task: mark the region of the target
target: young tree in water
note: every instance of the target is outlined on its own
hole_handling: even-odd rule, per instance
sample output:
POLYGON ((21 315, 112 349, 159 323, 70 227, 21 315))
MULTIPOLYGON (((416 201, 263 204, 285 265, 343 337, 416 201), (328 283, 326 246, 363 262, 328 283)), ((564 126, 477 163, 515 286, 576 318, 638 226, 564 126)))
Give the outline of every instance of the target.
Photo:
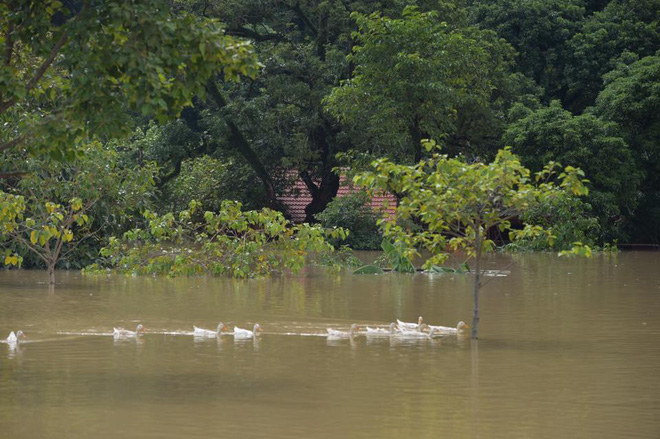
MULTIPOLYGON (((385 190, 392 189, 402 195, 394 218, 382 220, 386 236, 403 245, 411 257, 419 249, 428 250, 432 255, 425 263, 425 268, 430 268, 447 260, 450 251, 464 251, 474 259, 474 277, 473 292, 474 306, 471 337, 477 339, 480 316, 479 297, 484 271, 482 263, 483 255, 495 248, 495 244, 488 236, 488 231, 497 227, 500 231, 509 230, 511 239, 522 239, 546 234, 550 235, 549 231, 538 225, 525 225, 522 230, 510 230, 511 220, 527 209, 531 204, 568 192, 578 196, 587 194, 582 171, 569 166, 557 175, 558 164, 553 162, 546 165, 543 170, 533 175, 508 148, 500 150, 492 163, 468 163, 460 158, 453 158, 436 152, 429 158, 413 166, 398 165, 386 159, 377 160, 372 163, 373 171, 358 174, 354 179, 357 184, 373 189, 385 190), (419 230, 412 230, 401 225, 411 223, 411 218, 425 226, 419 230)), ((573 249, 564 253, 590 256, 590 248, 576 242, 573 249)), ((437 146, 433 141, 424 141, 425 148, 432 152, 437 146)))
POLYGON ((7 189, 8 194, 0 191, 0 227, 1 232, 0 247, 4 252, 4 265, 21 265, 24 258, 31 256, 36 266, 46 266, 50 285, 55 285, 55 266, 75 253, 78 246, 90 239, 98 239, 99 231, 114 228, 121 228, 121 223, 130 213, 145 208, 153 194, 155 167, 148 165, 134 170, 117 165, 117 153, 111 148, 103 147, 96 141, 86 146, 81 157, 65 163, 48 158, 31 158, 20 165, 29 172, 7 189))

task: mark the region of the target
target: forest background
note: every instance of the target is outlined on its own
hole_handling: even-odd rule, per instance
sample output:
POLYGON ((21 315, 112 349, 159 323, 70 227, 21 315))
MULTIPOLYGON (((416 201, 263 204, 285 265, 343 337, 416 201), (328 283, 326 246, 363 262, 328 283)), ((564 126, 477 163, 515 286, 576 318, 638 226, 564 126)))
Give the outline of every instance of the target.
MULTIPOLYGON (((23 267, 43 267, 48 261, 25 248, 56 236, 58 224, 68 221, 73 234, 59 236, 61 268, 79 268, 94 262, 112 237, 149 222, 143 212, 187 214, 194 199, 197 212, 220 212, 227 200, 239 201, 245 209, 271 208, 287 212, 278 199, 300 179, 312 200, 306 208, 306 221, 350 229, 347 243, 356 248, 380 248, 375 214, 368 209, 363 194, 336 199, 342 171, 348 176, 367 168, 372 159, 387 158, 399 164, 415 164, 430 154, 422 148, 422 139, 435 139, 445 153, 470 163, 491 161, 502 147, 509 146, 527 168, 539 172, 549 160, 581 168, 589 180, 589 195, 582 198, 565 197, 534 206, 525 213, 525 221, 553 229, 558 249, 578 241, 597 247, 611 242, 660 244, 660 0, 337 1, 177 0, 166 2, 46 2, 51 10, 35 11, 31 2, 11 1, 2 7, 4 60, 0 75, 1 159, 2 220, 12 216, 12 197, 22 197, 31 232, 17 240, 18 225, 5 226, 6 257, 21 254, 23 267), (13 44, 27 35, 47 35, 40 46, 13 44), (47 71, 30 87, 31 72, 50 59, 47 71), (83 28, 95 13, 102 26, 83 28), (21 17, 33 27, 17 35, 21 17), (168 47, 193 57, 177 58, 168 47), (211 37, 224 44, 206 45, 211 37)), ((548 250, 548 243, 534 240, 516 249, 548 250)))

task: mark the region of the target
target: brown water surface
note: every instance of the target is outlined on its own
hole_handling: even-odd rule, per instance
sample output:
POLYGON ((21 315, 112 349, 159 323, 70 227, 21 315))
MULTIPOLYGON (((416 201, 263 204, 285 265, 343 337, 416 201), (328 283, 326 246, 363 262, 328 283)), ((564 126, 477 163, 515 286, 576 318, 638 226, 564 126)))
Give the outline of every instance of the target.
MULTIPOLYGON (((430 340, 366 339, 330 341, 322 336, 326 327, 347 329, 352 323, 384 326, 397 317, 411 322, 422 314, 429 323, 451 326, 459 320, 469 321, 471 312, 470 278, 460 275, 330 275, 317 268, 297 276, 244 281, 205 278, 163 279, 115 276, 84 276, 76 272, 58 272, 59 287, 50 294, 42 272, 20 271, 0 272, 0 336, 4 339, 10 330, 23 329, 30 339, 16 348, 0 343, 0 438, 195 438, 224 437, 259 438, 441 438, 656 438, 660 436, 660 253, 631 252, 588 260, 556 258, 552 255, 516 255, 508 276, 494 278, 483 288, 481 338, 476 342, 454 337, 430 340), (229 335, 216 339, 198 339, 189 334, 193 325, 214 329, 219 321, 247 328, 259 321, 265 331, 258 340, 236 341, 229 335), (140 321, 148 331, 141 339, 115 340, 110 334, 113 326, 133 327, 140 321)), ((513 257, 497 255, 488 262, 493 269, 506 267, 513 257)))

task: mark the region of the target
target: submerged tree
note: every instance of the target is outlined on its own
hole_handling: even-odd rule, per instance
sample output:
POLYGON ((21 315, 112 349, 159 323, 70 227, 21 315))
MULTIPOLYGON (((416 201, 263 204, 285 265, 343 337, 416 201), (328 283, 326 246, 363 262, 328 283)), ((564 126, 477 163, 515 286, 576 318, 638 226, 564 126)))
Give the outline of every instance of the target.
MULTIPOLYGON (((522 230, 511 230, 511 221, 532 204, 569 192, 575 195, 587 195, 582 171, 569 166, 557 174, 558 164, 553 162, 546 165, 543 170, 533 175, 509 149, 499 151, 493 162, 487 164, 478 162, 472 163, 435 152, 431 157, 413 166, 398 165, 386 159, 377 160, 372 163, 373 171, 358 174, 355 178, 355 183, 369 188, 382 190, 393 189, 402 195, 394 218, 381 220, 386 236, 403 245, 410 258, 420 249, 428 250, 432 254, 425 263, 426 268, 443 263, 449 256, 449 251, 462 250, 475 259, 474 266, 472 339, 477 339, 480 316, 479 296, 484 274, 482 260, 484 253, 494 250, 495 245, 488 235, 489 230, 497 228, 502 231, 510 230, 511 240, 537 236, 544 234, 551 238, 549 231, 538 225, 525 225, 522 230), (409 223, 412 218, 425 227, 416 230, 400 225, 409 223)), ((591 249, 576 242, 574 248, 566 253, 589 255, 591 249)), ((433 141, 424 142, 426 150, 433 151, 437 146, 433 141)))
POLYGON ((268 275, 274 272, 289 271, 297 272, 305 264, 305 259, 310 252, 331 252, 335 249, 325 238, 345 238, 347 234, 341 229, 326 230, 316 226, 302 225, 292 226, 279 212, 268 209, 257 211, 242 211, 241 202, 225 201, 217 213, 205 211, 201 223, 192 219, 200 204, 192 200, 189 210, 161 215, 148 211, 144 213, 149 227, 132 229, 119 238, 111 238, 108 246, 100 251, 104 259, 90 268, 94 271, 104 268, 135 274, 194 275, 222 275, 244 278, 268 275))
POLYGON ((101 231, 120 227, 123 218, 145 206, 153 192, 153 176, 156 168, 150 166, 134 169, 117 166, 116 151, 94 142, 86 146, 81 156, 69 162, 62 162, 47 158, 30 158, 20 165, 27 173, 7 189, 8 193, 0 191, 2 236, 0 240, 0 248, 4 248, 4 265, 20 265, 27 256, 36 257, 35 265, 47 267, 50 285, 55 284, 55 266, 75 253, 77 248, 91 238, 98 238, 101 231))

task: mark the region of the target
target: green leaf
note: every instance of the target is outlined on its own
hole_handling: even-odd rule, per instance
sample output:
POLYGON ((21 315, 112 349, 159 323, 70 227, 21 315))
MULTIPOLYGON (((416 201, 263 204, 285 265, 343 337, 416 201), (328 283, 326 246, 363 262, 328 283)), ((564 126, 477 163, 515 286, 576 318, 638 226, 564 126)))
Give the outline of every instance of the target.
POLYGON ((352 274, 383 274, 384 272, 380 267, 373 265, 367 265, 362 267, 361 267, 352 272, 354 273, 352 274))

